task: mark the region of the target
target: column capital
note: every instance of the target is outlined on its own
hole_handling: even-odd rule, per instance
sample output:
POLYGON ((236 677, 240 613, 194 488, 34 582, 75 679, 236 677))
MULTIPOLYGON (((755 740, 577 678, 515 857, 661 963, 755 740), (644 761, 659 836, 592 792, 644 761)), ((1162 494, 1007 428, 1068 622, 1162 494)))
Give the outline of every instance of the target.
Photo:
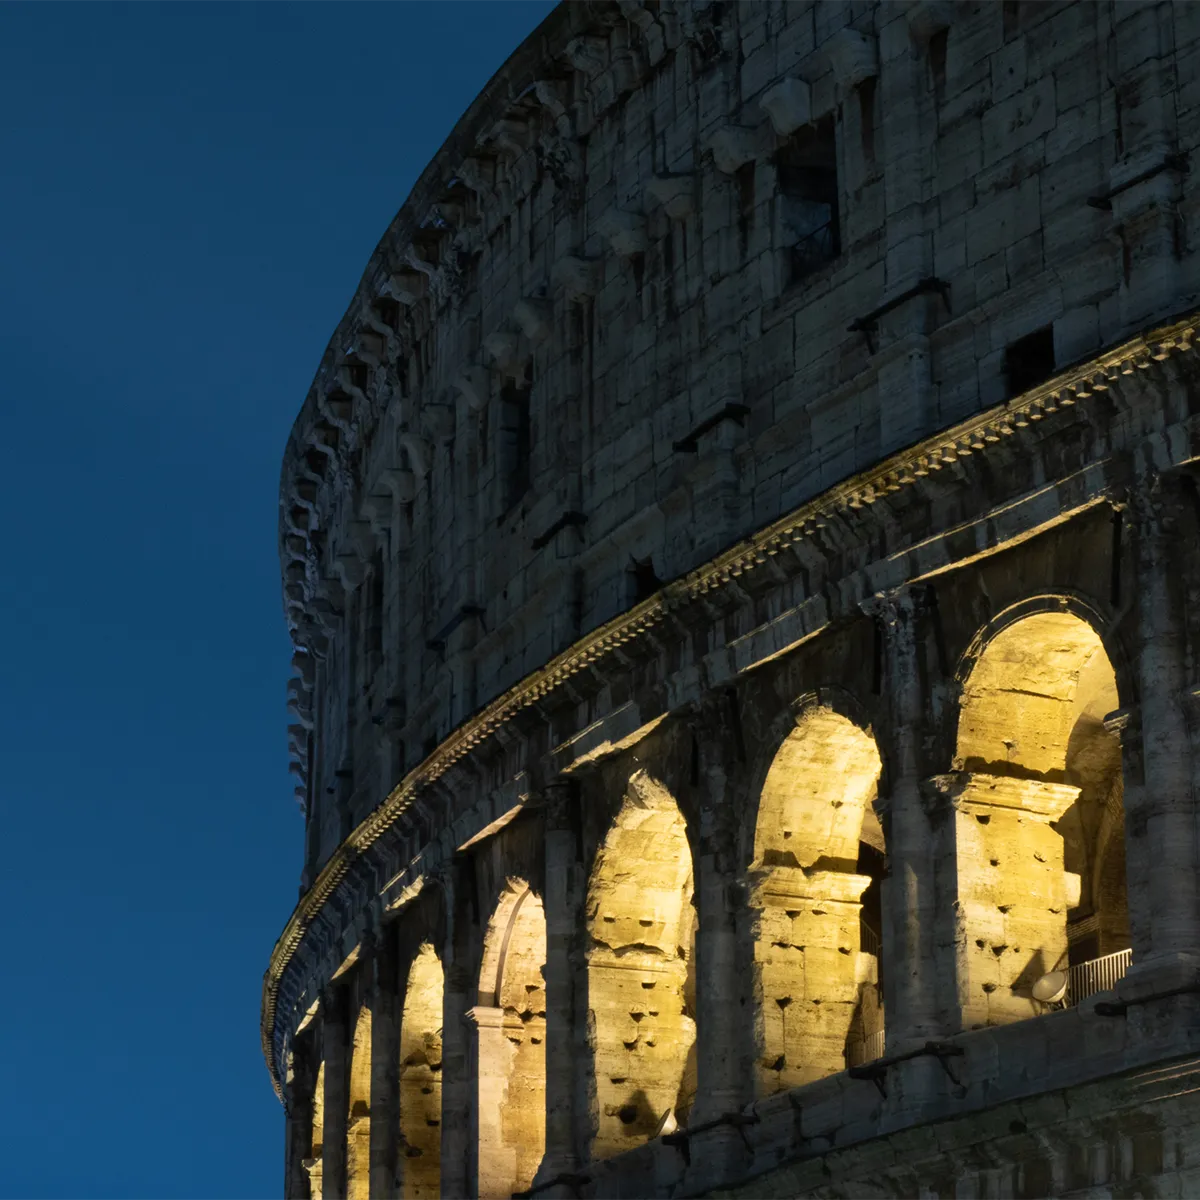
POLYGON ((563 830, 573 828, 578 810, 579 800, 579 788, 576 780, 567 776, 557 776, 540 789, 546 829, 563 830))
POLYGON ((864 598, 858 604, 862 612, 880 623, 889 635, 897 635, 904 626, 912 627, 918 617, 930 607, 928 586, 923 584, 907 584, 884 590, 864 598))

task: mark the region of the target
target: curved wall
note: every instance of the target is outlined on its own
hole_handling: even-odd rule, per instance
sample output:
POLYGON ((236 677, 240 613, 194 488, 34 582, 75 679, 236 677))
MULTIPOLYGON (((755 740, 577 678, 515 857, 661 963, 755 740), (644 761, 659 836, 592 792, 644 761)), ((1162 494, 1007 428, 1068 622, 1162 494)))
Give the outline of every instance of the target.
MULTIPOLYGON (((841 1107, 829 1139, 879 1133, 1098 1076, 1088 1035, 1062 1017, 1064 1068, 1021 1074, 1042 1032, 970 1043, 975 1080, 952 1102, 915 1074, 891 1104, 872 1109, 838 1068, 891 1053, 1034 1015, 1028 985, 1051 957, 1096 944, 1156 965, 1200 951, 1200 917, 1148 869, 1158 852, 1187 867, 1189 848, 1145 797, 1189 792, 1181 695, 1197 633, 1175 590, 1193 575, 1186 499, 1200 442, 1192 350, 1198 266, 1186 158, 1200 139, 1200 99, 1186 82, 1200 47, 1200 8, 1146 4, 623 3, 560 6, 487 85, 426 171, 374 254, 288 440, 279 499, 285 606, 296 646, 289 738, 307 830, 301 902, 275 949, 264 985, 263 1048, 290 1112, 289 1195, 354 1184, 378 1195, 524 1187, 544 1137, 535 1184, 597 1195, 703 1189, 673 1125, 711 1129, 774 1093, 841 1107), (1045 707, 1087 727, 1051 767, 1002 752, 1026 693, 1007 679, 986 716, 987 754, 955 750, 962 689, 998 614, 1023 607, 1075 613, 1108 652, 1125 716, 1048 693, 1045 707), (490 920, 515 887, 545 911, 544 967, 521 981, 525 1007, 482 985, 490 920), (444 971, 443 1028, 416 1031, 439 1055, 408 1082, 400 1069, 405 977, 432 950, 444 971), (962 864, 1017 853, 1036 824, 1035 916, 994 917, 1003 882, 962 864), (350 1137, 351 1014, 372 1011, 367 1148, 350 1137), (693 868, 666 904, 629 880, 660 876, 685 838, 693 868), (1144 749, 1130 707, 1159 669, 1176 690, 1147 700, 1161 725, 1144 749), (511 1128, 487 1126, 485 1094, 527 1097, 511 1128), (658 780, 675 842, 650 821, 641 778, 658 780), (513 1073, 505 1056, 520 1041, 532 1066, 513 1073)), ((729 1182, 806 1152, 785 1107, 764 1107, 780 1127, 712 1144, 729 1182)), ((1134 1030, 1102 1069, 1131 1069, 1159 1053, 1134 1030)), ((1039 686, 1063 667, 1030 634, 1028 676, 1039 686)))
POLYGON ((1144 128, 1145 147, 1113 161, 1117 113, 1100 88, 1105 16, 1093 6, 1072 6, 1013 30, 991 6, 625 6, 559 8, 493 79, 458 125, 383 239, 333 340, 288 445, 281 486, 281 545, 288 617, 299 649, 291 746, 312 828, 306 879, 404 774, 468 715, 591 629, 828 486, 1009 393, 1005 351, 1033 332, 1033 374, 1080 358, 1174 301, 1195 270, 1187 252, 1164 273, 1134 254, 1145 280, 1124 280, 1113 215, 1085 202, 1155 153, 1169 130, 1144 128))

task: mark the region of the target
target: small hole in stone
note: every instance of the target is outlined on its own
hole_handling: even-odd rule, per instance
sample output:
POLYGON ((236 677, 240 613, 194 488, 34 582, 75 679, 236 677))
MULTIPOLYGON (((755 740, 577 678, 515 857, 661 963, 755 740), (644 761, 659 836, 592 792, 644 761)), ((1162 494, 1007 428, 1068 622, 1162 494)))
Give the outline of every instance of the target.
POLYGON ((1027 1128, 1025 1122, 1018 1120, 1012 1120, 1009 1125, 1010 1133, 1015 1134, 1021 1134, 1025 1132, 1027 1128))
POLYGON ((638 1119, 638 1110, 636 1105, 623 1105, 618 1111, 618 1116, 623 1124, 632 1124, 638 1119))
POLYGON ((643 981, 641 983, 641 987, 646 990, 653 989, 656 985, 656 981, 643 981))
POLYGON ((990 815, 978 814, 977 813, 976 818, 979 823, 983 825, 989 824, 990 820, 990 815))
POLYGON ((996 989, 997 984, 991 983, 986 983, 982 985, 982 990, 987 994, 993 993, 996 989))
POLYGON ((793 999, 790 997, 782 997, 776 998, 776 1003, 781 1009, 789 1006, 793 999))

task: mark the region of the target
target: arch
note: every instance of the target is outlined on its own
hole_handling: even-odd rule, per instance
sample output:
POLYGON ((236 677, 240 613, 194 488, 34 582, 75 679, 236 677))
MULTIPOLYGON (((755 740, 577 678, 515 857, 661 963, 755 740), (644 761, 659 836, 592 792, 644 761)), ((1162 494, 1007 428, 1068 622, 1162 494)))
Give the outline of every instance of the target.
POLYGON ((360 1009, 355 1025, 352 1045, 348 1103, 346 1176, 347 1186, 347 1200, 369 1200, 370 1164, 371 1035, 372 1023, 370 1009, 364 1006, 360 1009))
POLYGON ((325 1065, 323 1059, 319 1064, 314 1085, 312 1101, 312 1126, 310 1155, 301 1162, 309 1178, 310 1200, 321 1200, 323 1179, 324 1102, 325 1065))
POLYGON ((883 873, 883 834, 873 807, 881 768, 880 757, 872 734, 827 704, 806 704, 773 755, 760 792, 750 875, 754 931, 754 986, 756 1002, 757 1086, 760 1095, 796 1086, 844 1069, 848 1055, 855 1061, 875 1056, 884 1021, 879 986, 879 882, 883 873), (871 915, 864 935, 864 900, 871 915))
POLYGON ((684 820, 671 793, 642 769, 631 775, 622 805, 595 859, 587 894, 589 1020, 594 1029, 596 1108, 592 1157, 605 1158, 650 1139, 664 1121, 683 1120, 694 1086, 686 1077, 695 1038, 693 981, 688 980, 696 922, 692 901, 692 861, 684 820))
POLYGON ((978 637, 960 672, 961 690, 954 774, 944 782, 954 803, 956 879, 960 918, 956 947, 963 1024, 968 1028, 1007 1023, 1040 1013, 1031 986, 1045 973, 1097 955, 1128 936, 1125 900, 1120 742, 1104 721, 1119 705, 1117 675, 1090 610, 1068 598, 1050 597, 1026 602, 998 618, 978 637))
POLYGON ((523 880, 509 879, 499 899, 484 938, 477 1004, 470 1012, 477 1029, 478 1127, 478 1196, 505 1198, 530 1186, 545 1148, 545 984, 546 928, 542 901, 523 880))
POLYGON ((442 965, 432 945, 426 942, 419 947, 408 972, 400 1034, 399 1109, 402 1168, 401 1175, 403 1200, 429 1200, 440 1195, 441 1090, 443 1001, 444 982, 442 965))

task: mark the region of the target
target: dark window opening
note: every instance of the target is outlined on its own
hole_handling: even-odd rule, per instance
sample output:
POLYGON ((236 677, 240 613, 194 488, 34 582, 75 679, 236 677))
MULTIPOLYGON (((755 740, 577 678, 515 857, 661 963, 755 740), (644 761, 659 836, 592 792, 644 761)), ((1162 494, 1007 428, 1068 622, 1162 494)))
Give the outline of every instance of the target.
POLYGON ((1053 327, 1048 325, 1033 332, 1010 344, 1006 349, 1005 364, 1008 397, 1018 395, 1043 382, 1055 373, 1053 327))
POLYGON ((841 250, 838 211, 838 187, 834 117, 828 117, 793 134, 775 158, 780 199, 783 235, 790 250, 790 281, 795 282, 837 257, 841 250))
POLYGON ((1021 22, 1021 0, 1003 0, 1002 7, 1002 19, 1003 36, 1006 41, 1018 32, 1021 22))
POLYGON ((946 84, 946 73, 948 29, 941 29, 930 38, 928 49, 930 67, 935 103, 940 104, 944 101, 946 84))
POLYGON ((662 586, 663 581, 657 576, 651 556, 641 560, 632 559, 628 570, 629 586, 629 603, 637 604, 655 594, 662 586))
POLYGON ((527 370, 525 380, 519 384, 509 381, 501 391, 499 418, 497 433, 497 465, 503 491, 501 519, 517 504, 529 489, 531 481, 531 455, 532 437, 530 408, 531 384, 527 370))

